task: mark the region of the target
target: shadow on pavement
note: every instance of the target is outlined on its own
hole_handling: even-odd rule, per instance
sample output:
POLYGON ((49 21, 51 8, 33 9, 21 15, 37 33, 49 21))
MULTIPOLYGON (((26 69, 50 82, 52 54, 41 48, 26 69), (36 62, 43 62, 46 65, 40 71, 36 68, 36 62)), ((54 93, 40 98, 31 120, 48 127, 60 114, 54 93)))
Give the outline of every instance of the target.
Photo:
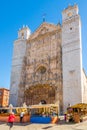
MULTIPOLYGON (((33 124, 31 123, 15 123, 12 125, 17 126, 25 126, 33 124)), ((9 126, 9 123, 0 123, 2 125, 3 124, 7 124, 5 125, 9 126)))
POLYGON ((46 127, 41 128, 43 129, 47 129, 52 127, 54 126, 48 126, 46 127))
POLYGON ((33 124, 29 122, 27 123, 14 123, 15 126, 25 126, 33 124))
POLYGON ((7 123, 4 122, 0 122, 0 125, 5 124, 7 123))
POLYGON ((61 120, 57 123, 55 124, 60 125, 72 125, 77 123, 71 122, 67 122, 63 120, 61 120))

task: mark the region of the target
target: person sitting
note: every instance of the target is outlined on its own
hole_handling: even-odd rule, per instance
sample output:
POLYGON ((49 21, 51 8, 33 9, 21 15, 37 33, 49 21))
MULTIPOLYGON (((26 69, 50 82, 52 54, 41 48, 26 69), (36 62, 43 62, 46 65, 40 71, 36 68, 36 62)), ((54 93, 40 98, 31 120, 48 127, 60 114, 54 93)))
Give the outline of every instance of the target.
POLYGON ((42 117, 46 117, 46 115, 43 111, 42 113, 42 117))

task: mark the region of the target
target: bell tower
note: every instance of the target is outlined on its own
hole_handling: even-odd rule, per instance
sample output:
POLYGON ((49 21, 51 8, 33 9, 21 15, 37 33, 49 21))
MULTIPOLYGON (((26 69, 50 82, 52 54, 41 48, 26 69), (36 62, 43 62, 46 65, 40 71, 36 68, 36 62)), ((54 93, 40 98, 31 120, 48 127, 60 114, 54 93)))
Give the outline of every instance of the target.
POLYGON ((21 39, 25 39, 25 40, 29 38, 30 34, 30 32, 31 32, 27 26, 25 27, 23 24, 23 28, 18 31, 18 38, 21 39))
POLYGON ((83 89, 82 84, 82 53, 81 36, 81 24, 80 17, 78 13, 78 6, 76 5, 72 6, 67 6, 69 7, 64 10, 63 9, 62 16, 62 57, 63 79, 63 96, 64 112, 68 106, 68 104, 74 105, 74 104, 83 102, 83 97, 82 93, 83 89))
POLYGON ((13 55, 12 64, 11 78, 10 89, 10 104, 14 105, 12 106, 17 106, 18 104, 18 93, 20 81, 21 75, 21 73, 23 65, 24 58, 26 54, 26 51, 27 41, 30 35, 30 30, 27 26, 25 27, 24 27, 18 31, 18 39, 14 41, 13 55))

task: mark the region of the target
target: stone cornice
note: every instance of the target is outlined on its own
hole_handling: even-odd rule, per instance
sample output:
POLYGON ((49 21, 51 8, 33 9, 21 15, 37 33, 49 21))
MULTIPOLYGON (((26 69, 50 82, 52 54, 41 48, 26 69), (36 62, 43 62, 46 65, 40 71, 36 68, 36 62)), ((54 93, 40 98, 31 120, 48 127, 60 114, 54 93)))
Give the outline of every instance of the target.
POLYGON ((70 18, 63 21, 63 24, 67 24, 68 26, 68 24, 73 22, 77 20, 75 19, 79 19, 80 17, 81 16, 78 15, 74 16, 70 18))
POLYGON ((21 41, 23 41, 23 42, 28 40, 24 39, 19 39, 18 37, 18 39, 13 42, 16 43, 17 41, 17 43, 21 41))

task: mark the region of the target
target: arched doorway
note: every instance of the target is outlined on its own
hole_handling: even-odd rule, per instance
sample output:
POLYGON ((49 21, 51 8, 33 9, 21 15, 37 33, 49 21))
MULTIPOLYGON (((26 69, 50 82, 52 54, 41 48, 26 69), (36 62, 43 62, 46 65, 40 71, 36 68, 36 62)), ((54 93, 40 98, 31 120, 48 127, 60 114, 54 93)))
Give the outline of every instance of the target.
POLYGON ((28 89, 26 89, 24 93, 25 95, 25 101, 27 105, 30 105, 39 104, 41 101, 48 104, 54 103, 55 99, 55 91, 54 87, 49 85, 50 84, 38 84, 34 86, 30 86, 28 89))

